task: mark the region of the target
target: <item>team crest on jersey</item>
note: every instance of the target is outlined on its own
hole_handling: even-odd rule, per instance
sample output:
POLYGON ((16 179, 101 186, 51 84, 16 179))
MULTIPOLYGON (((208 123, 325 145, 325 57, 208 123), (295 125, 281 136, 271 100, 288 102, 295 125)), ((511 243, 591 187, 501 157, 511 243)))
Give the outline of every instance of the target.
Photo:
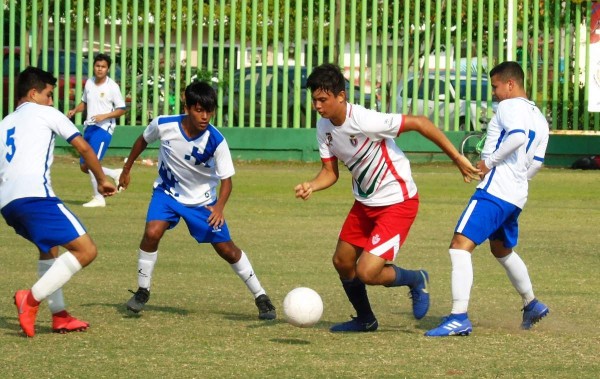
POLYGON ((103 92, 102 93, 101 91, 100 96, 102 99, 105 95, 105 93, 103 92))
POLYGON ((354 147, 356 147, 358 142, 357 138, 355 137, 357 136, 351 135, 349 138, 350 144, 354 147))
POLYGON ((373 245, 377 245, 380 241, 380 236, 377 234, 372 237, 372 243, 373 245))
POLYGON ((332 146, 332 142, 333 138, 331 134, 332 133, 327 132, 326 135, 326 145, 328 146, 332 146))

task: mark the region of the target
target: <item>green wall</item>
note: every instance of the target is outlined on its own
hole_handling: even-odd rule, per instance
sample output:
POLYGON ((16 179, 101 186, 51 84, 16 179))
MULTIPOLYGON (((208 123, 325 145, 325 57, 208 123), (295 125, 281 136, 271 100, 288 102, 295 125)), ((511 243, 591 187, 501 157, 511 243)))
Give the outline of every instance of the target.
MULTIPOLYGON (((227 140, 235 160, 300 161, 311 162, 318 161, 319 157, 314 129, 228 128, 219 128, 227 140)), ((579 134, 575 135, 565 134, 551 134, 545 163, 549 166, 568 167, 575 160, 581 157, 600 154, 600 134, 579 134)), ((437 146, 417 133, 406 133, 397 139, 397 143, 413 162, 449 161, 437 146)), ((122 126, 117 128, 106 156, 128 156, 132 144, 143 131, 145 127, 135 126, 122 126)), ((63 139, 57 139, 56 146, 56 154, 65 154, 74 152, 63 139)), ((463 132, 445 132, 449 139, 458 147, 464 134, 463 132)), ((154 143, 144 152, 143 157, 156 157, 158 144, 154 143)))

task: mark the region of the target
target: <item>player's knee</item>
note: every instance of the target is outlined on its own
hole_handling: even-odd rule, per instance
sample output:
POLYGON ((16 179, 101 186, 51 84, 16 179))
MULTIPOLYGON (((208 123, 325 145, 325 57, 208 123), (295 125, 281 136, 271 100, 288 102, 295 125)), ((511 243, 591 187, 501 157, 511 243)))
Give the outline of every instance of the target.
POLYGON ((148 244, 153 245, 157 245, 164 233, 164 231, 162 228, 154 227, 148 227, 145 231, 143 239, 143 243, 146 245, 148 244))
POLYGON ((222 258, 230 264, 234 264, 238 262, 242 255, 242 251, 235 244, 231 243, 220 243, 218 244, 214 244, 213 246, 215 250, 219 255, 222 258))
POLYGON ((80 169, 82 172, 87 174, 88 172, 88 168, 86 164, 81 164, 80 167, 80 169))
POLYGON ((355 268, 355 262, 344 259, 335 254, 332 258, 332 261, 333 265, 336 270, 342 277, 346 277, 350 274, 354 272, 355 268))
POLYGON ((356 276, 358 277, 360 281, 367 285, 375 285, 379 284, 378 280, 378 275, 376 275, 370 270, 365 269, 359 266, 356 270, 356 276))
POLYGON ((98 254, 96 245, 93 242, 91 245, 86 247, 86 249, 80 252, 72 252, 73 254, 81 265, 83 267, 85 267, 95 260, 98 254))

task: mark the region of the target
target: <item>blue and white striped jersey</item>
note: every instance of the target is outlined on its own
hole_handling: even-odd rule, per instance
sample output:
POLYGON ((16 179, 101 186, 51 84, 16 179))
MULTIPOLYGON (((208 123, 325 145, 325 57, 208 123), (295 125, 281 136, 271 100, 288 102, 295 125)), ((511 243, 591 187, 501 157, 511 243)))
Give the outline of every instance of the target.
POLYGON ((186 115, 176 115, 174 116, 160 116, 154 119, 144 131, 143 136, 147 144, 160 140, 159 159, 159 175, 153 184, 155 188, 160 187, 168 194, 184 205, 197 206, 212 203, 217 199, 217 188, 220 180, 233 176, 235 172, 228 145, 224 137, 213 125, 209 125, 207 129, 194 139, 189 139, 182 129, 181 122, 186 115))

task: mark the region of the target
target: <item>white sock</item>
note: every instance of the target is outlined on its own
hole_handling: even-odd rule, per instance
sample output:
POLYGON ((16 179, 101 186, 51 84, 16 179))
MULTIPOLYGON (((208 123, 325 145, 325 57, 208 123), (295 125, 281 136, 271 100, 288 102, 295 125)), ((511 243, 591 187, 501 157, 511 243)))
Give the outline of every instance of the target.
POLYGON ((105 175, 110 177, 113 178, 116 173, 116 170, 114 169, 107 168, 103 166, 102 169, 105 175))
POLYGON ((471 255, 468 251, 456 249, 449 249, 452 266, 451 282, 453 302, 451 313, 456 314, 466 313, 467 312, 470 296, 470 292, 473 282, 473 271, 471 255))
POLYGON ((50 268, 46 272, 33 286, 31 290, 34 298, 38 301, 42 301, 59 289, 70 280, 73 275, 83 268, 75 256, 71 253, 67 251, 58 257, 50 268))
POLYGON ((256 298, 261 295, 267 293, 262 287, 258 279, 254 273, 252 266, 249 260, 243 250, 241 257, 239 261, 230 265, 234 271, 246 285, 251 292, 254 296, 256 298))
POLYGON ((525 306, 535 299, 531 282, 526 265, 517 253, 513 250, 510 254, 502 258, 497 258, 498 262, 504 267, 509 278, 514 287, 521 296, 522 297, 524 306, 525 306))
POLYGON ((93 196, 95 199, 105 201, 103 196, 98 192, 98 184, 96 179, 94 175, 90 169, 89 173, 91 181, 93 193, 93 196))
POLYGON ((152 252, 146 252, 140 249, 138 251, 138 286, 149 290, 150 288, 153 270, 157 260, 158 251, 152 252))
MULTIPOLYGON (((51 294, 46 298, 48 306, 52 314, 54 314, 65 310, 65 306, 62 288, 60 288, 51 294)), ((54 263, 57 259, 51 259, 47 260, 38 260, 38 276, 41 278, 50 268, 54 263)))

